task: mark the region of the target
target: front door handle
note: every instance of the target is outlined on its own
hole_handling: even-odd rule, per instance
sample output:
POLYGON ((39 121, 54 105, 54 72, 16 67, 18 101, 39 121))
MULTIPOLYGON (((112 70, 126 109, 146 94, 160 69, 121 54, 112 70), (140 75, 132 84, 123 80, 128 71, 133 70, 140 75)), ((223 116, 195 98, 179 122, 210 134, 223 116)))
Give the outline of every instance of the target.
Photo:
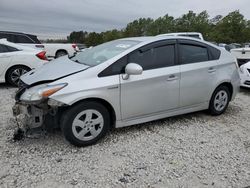
POLYGON ((167 80, 168 81, 173 81, 178 79, 179 78, 175 75, 170 75, 167 80))
POLYGON ((217 70, 213 67, 210 67, 208 70, 209 73, 212 73, 216 71, 217 70))

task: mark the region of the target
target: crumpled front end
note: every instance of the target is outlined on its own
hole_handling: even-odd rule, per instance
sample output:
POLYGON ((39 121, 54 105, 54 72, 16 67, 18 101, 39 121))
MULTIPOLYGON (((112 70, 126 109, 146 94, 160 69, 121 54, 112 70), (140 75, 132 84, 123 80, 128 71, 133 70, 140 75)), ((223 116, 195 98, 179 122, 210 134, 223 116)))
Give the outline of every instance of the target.
POLYGON ((16 122, 18 129, 19 130, 15 132, 21 132, 25 134, 32 133, 33 130, 48 131, 59 127, 59 120, 61 112, 61 108, 66 105, 48 98, 48 96, 42 96, 43 92, 47 93, 53 89, 53 91, 59 87, 57 86, 52 87, 45 84, 41 85, 30 87, 26 86, 22 86, 22 88, 18 90, 15 96, 16 102, 12 109, 14 118, 16 122), (37 96, 41 94, 41 97, 37 96), (33 94, 33 99, 32 97, 33 94))
POLYGON ((28 104, 17 102, 16 102, 12 110, 13 110, 13 114, 17 122, 19 128, 26 130, 32 129, 35 128, 42 127, 44 123, 44 119, 46 115, 49 111, 49 107, 43 104, 43 105, 28 104))

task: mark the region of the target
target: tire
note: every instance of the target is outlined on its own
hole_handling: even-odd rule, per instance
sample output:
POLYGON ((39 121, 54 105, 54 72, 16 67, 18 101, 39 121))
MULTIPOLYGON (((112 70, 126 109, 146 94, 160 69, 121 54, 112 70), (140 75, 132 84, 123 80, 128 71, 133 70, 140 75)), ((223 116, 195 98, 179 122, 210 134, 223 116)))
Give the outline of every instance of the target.
POLYGON ((224 86, 220 86, 218 87, 217 87, 212 96, 210 102, 209 107, 209 111, 211 115, 213 115, 217 116, 223 114, 226 110, 228 106, 231 96, 231 94, 228 88, 229 87, 224 86))
POLYGON ((29 67, 23 66, 19 65, 21 66, 15 66, 9 69, 6 74, 6 81, 10 84, 14 86, 18 86, 19 81, 21 76, 26 73, 30 71, 31 69, 29 67))
POLYGON ((56 53, 56 58, 58 58, 62 56, 64 56, 68 54, 66 51, 62 50, 61 50, 57 52, 56 53))
POLYGON ((109 129, 110 125, 110 115, 108 111, 102 104, 96 102, 88 101, 87 102, 83 102, 76 105, 64 112, 61 123, 61 128, 64 136, 66 140, 77 147, 81 147, 95 144, 99 140, 104 137, 109 129))

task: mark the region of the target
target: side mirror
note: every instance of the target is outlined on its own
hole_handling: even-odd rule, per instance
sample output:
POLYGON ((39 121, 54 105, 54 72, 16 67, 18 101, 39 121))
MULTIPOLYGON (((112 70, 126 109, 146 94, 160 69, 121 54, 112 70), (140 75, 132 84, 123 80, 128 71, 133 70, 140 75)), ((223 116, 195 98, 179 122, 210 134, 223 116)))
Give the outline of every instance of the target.
POLYGON ((139 65, 135 63, 129 63, 125 68, 125 75, 123 77, 124 80, 127 80, 128 79, 130 75, 138 75, 142 74, 143 70, 143 68, 139 65))

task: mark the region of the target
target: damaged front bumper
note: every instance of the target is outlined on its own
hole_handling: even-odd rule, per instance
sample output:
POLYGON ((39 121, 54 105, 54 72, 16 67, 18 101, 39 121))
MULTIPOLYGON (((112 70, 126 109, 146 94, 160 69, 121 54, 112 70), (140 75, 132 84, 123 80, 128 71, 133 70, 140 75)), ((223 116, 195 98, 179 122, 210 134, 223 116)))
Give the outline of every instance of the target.
POLYGON ((14 119, 17 125, 17 129, 15 132, 14 136, 14 140, 20 140, 24 137, 31 137, 38 134, 44 133, 60 127, 59 124, 60 119, 62 111, 58 109, 60 105, 63 106, 63 104, 55 103, 54 101, 53 105, 59 105, 57 106, 51 106, 49 100, 44 100, 46 101, 35 102, 37 103, 21 102, 16 102, 12 109, 13 113, 14 119))
POLYGON ((12 109, 13 110, 13 114, 16 120, 18 127, 24 130, 26 130, 34 128, 42 127, 43 123, 44 117, 47 113, 46 107, 44 110, 44 108, 29 104, 19 103, 21 102, 16 102, 12 109))
MULTIPOLYGON (((24 134, 33 132, 38 130, 47 131, 53 130, 55 128, 59 128, 59 123, 61 115, 63 111, 67 105, 58 101, 45 97, 41 99, 35 100, 25 100, 21 99, 24 94, 28 95, 32 93, 33 92, 29 93, 29 90, 33 90, 28 88, 28 86, 24 84, 20 88, 16 93, 15 96, 15 100, 16 102, 12 109, 13 110, 14 120, 16 122, 19 131, 15 131, 18 132, 23 132, 24 134)), ((39 86, 35 86, 33 87, 37 87, 39 86)), ((38 92, 40 91, 35 91, 38 92)))

